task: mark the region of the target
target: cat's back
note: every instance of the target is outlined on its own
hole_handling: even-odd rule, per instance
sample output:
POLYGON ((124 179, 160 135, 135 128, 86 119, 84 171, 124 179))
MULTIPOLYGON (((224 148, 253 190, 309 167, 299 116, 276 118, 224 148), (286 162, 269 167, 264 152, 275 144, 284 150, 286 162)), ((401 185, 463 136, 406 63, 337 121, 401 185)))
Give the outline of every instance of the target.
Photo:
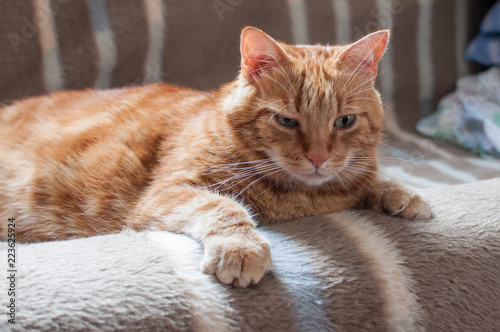
POLYGON ((8 142, 15 143, 18 150, 19 144, 26 145, 30 140, 37 145, 42 145, 55 140, 59 143, 66 135, 73 136, 86 132, 94 128, 99 128, 99 132, 93 132, 91 136, 104 135, 116 129, 126 130, 126 126, 132 124, 153 122, 157 124, 171 124, 174 128, 198 109, 189 106, 194 102, 207 98, 206 94, 198 91, 166 84, 105 90, 61 91, 46 95, 26 99, 0 109, 1 144, 8 142))
MULTIPOLYGON (((62 91, 45 96, 30 98, 0 109, 0 154, 3 158, 0 168, 0 218, 25 218, 24 229, 37 229, 37 223, 43 219, 66 220, 74 225, 65 229, 79 230, 85 234, 108 232, 117 229, 120 225, 113 223, 99 224, 110 229, 88 229, 87 225, 96 225, 88 219, 117 220, 124 217, 128 206, 137 200, 142 190, 151 179, 151 173, 158 160, 158 152, 163 141, 176 134, 188 120, 202 110, 204 104, 210 102, 210 95, 202 92, 163 84, 159 85, 108 90, 62 91)), ((56 231, 59 237, 70 237, 76 234, 61 234, 59 230, 45 230, 45 234, 56 231)))

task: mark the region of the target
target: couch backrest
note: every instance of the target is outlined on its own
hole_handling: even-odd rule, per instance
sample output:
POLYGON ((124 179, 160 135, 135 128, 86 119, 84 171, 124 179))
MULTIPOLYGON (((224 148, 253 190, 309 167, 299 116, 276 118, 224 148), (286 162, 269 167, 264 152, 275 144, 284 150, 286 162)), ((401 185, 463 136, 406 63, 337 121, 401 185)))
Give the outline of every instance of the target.
POLYGON ((378 83, 387 104, 396 111, 403 126, 410 128, 421 116, 432 112, 439 98, 453 90, 455 79, 476 69, 463 61, 462 54, 467 43, 478 30, 480 20, 494 1, 460 0, 419 1, 405 0, 333 0, 329 1, 283 0, 191 0, 187 1, 171 0, 40 0, 36 1, 0 1, 0 102, 7 103, 25 97, 61 89, 104 88, 163 81, 201 89, 212 89, 235 78, 239 67, 239 36, 241 28, 247 25, 259 27, 277 39, 290 43, 347 43, 375 30, 390 27, 394 30, 391 43, 381 65, 378 83))

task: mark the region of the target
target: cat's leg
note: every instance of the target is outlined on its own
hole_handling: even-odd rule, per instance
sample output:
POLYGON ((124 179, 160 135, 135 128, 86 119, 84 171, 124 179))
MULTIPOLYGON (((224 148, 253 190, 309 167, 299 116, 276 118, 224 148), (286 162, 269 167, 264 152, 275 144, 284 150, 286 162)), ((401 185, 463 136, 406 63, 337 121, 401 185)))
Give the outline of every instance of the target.
POLYGON ((376 211, 384 211, 391 215, 400 217, 411 220, 429 220, 432 216, 431 209, 427 202, 423 200, 423 198, 398 182, 387 179, 377 179, 373 185, 365 191, 365 195, 361 201, 361 205, 366 208, 371 208, 376 211))
POLYGON ((234 200, 211 192, 205 189, 188 186, 172 186, 155 191, 151 190, 142 201, 133 217, 128 222, 129 226, 136 229, 162 230, 189 235, 203 243, 205 254, 200 266, 203 272, 209 274, 215 274, 222 283, 245 287, 258 282, 266 272, 272 270, 272 263, 269 243, 255 228, 255 224, 246 208, 234 200))

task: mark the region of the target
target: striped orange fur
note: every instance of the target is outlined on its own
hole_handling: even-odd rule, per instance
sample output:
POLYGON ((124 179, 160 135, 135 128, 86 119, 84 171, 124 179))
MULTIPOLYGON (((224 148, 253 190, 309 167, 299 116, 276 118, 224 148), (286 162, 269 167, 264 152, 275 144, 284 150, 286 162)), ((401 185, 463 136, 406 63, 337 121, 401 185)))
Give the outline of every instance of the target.
MULTIPOLYGON (((260 30, 248 27, 243 31, 241 45, 242 69, 236 80, 210 93, 165 84, 103 91, 66 91, 28 99, 0 109, 0 155, 4 156, 0 166, 0 219, 16 218, 18 241, 45 241, 66 239, 118 232, 127 227, 139 230, 162 230, 190 235, 204 244, 205 252, 202 268, 205 273, 215 273, 220 281, 244 287, 257 282, 272 266, 268 241, 255 230, 256 223, 276 222, 298 217, 338 211, 358 205, 380 209, 408 218, 430 218, 430 210, 420 198, 396 184, 382 181, 377 175, 376 148, 381 137, 383 113, 380 97, 373 85, 378 63, 385 49, 389 35, 388 31, 376 32, 348 46, 294 46, 278 43, 260 30)), ((6 239, 6 223, 1 223, 0 237, 6 239)))

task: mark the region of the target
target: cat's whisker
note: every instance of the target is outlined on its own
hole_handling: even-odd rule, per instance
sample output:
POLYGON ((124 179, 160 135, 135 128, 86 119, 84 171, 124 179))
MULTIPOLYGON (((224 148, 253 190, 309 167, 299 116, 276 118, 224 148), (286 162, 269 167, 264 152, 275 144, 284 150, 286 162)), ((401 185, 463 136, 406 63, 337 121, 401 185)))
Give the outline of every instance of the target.
MULTIPOLYGON (((253 177, 258 176, 262 173, 257 172, 253 172, 255 173, 248 174, 244 176, 239 177, 238 179, 243 178, 230 186, 221 190, 222 192, 227 191, 250 179, 253 177)), ((228 182, 229 181, 226 181, 222 183, 224 184, 228 182)), ((216 188, 220 188, 220 186, 216 188)))
MULTIPOLYGON (((390 149, 394 151, 392 154, 393 155, 399 154, 402 155, 407 155, 398 149, 381 141, 375 140, 377 139, 372 138, 372 142, 373 141, 390 149)), ((420 160, 424 161, 426 157, 427 156, 417 156, 419 157, 414 157, 410 159, 408 159, 398 158, 399 161, 405 161, 412 162, 415 160, 420 160)))
POLYGON ((222 191, 228 190, 232 188, 238 184, 239 183, 245 181, 245 180, 254 176, 258 173, 254 172, 250 172, 252 173, 241 174, 241 173, 232 176, 232 177, 223 180, 214 184, 207 186, 207 188, 215 187, 214 190, 218 190, 227 183, 232 181, 234 180, 238 180, 242 178, 244 178, 244 179, 237 183, 233 184, 229 187, 223 189, 222 191))
POLYGON ((354 167, 348 167, 350 168, 346 169, 354 174, 361 175, 369 175, 378 174, 378 172, 379 171, 370 169, 367 166, 369 165, 354 165, 354 167))
POLYGON ((272 120, 275 116, 279 114, 279 110, 280 111, 288 105, 286 105, 276 110, 275 111, 269 119, 267 123, 270 124, 272 120))
POLYGON ((279 113, 276 112, 274 113, 273 114, 269 119, 267 123, 268 123, 268 126, 271 122, 275 117, 275 116, 279 114, 279 113))
POLYGON ((227 167, 214 170, 210 171, 204 175, 208 175, 216 173, 228 173, 233 175, 230 177, 212 185, 210 187, 221 183, 225 183, 234 179, 237 179, 243 176, 248 173, 252 174, 257 172, 256 171, 255 166, 249 166, 251 167, 237 168, 231 168, 227 167))
POLYGON ((381 141, 376 140, 376 139, 372 138, 371 140, 374 142, 375 142, 380 145, 382 145, 394 151, 393 154, 394 156, 396 153, 403 154, 400 150, 396 148, 381 141))
POLYGON ((408 162, 412 163, 416 161, 422 160, 425 158, 423 157, 416 157, 409 159, 405 159, 394 157, 368 157, 357 159, 355 159, 351 157, 350 160, 355 160, 353 161, 360 160, 365 160, 369 161, 373 160, 378 161, 385 161, 404 162, 408 162))
MULTIPOLYGON (((270 159, 264 159, 262 160, 257 160, 251 161, 239 162, 227 164, 223 164, 211 166, 206 169, 209 170, 228 167, 229 167, 237 169, 242 169, 237 166, 253 164, 266 163, 271 163, 274 161, 270 159)), ((256 167, 253 165, 251 165, 246 167, 252 167, 256 167)))
POLYGON ((396 148, 390 145, 389 145, 384 142, 377 140, 373 138, 371 138, 371 141, 375 142, 379 144, 387 147, 398 152, 399 153, 401 152, 396 148))
POLYGON ((283 172, 283 175, 282 175, 276 180, 274 184, 264 191, 258 194, 257 197, 261 196, 263 194, 276 186, 276 184, 282 180, 286 175, 287 177, 287 173, 285 172, 283 172))
POLYGON ((381 141, 379 141, 375 139, 372 138, 371 140, 374 142, 375 142, 380 145, 382 145, 388 148, 393 151, 394 151, 393 154, 394 156, 396 153, 401 154, 405 154, 398 149, 381 141))
POLYGON ((352 163, 347 167, 349 170, 367 172, 372 173, 376 173, 378 172, 369 168, 369 165, 363 164, 354 164, 352 163))
POLYGON ((360 91, 357 92, 349 95, 349 97, 350 97, 363 93, 367 91, 369 91, 373 89, 373 87, 370 87, 370 88, 360 91))
MULTIPOLYGON (((254 172, 254 170, 250 169, 242 170, 238 173, 233 172, 233 170, 229 169, 223 169, 219 170, 204 174, 204 175, 208 175, 216 173, 222 173, 222 172, 231 174, 232 175, 228 178, 221 181, 222 182, 226 182, 231 180, 236 179, 240 177, 246 172, 254 172)), ((216 185, 215 183, 214 185, 208 186, 210 187, 216 185)))
POLYGON ((356 178, 369 176, 373 174, 377 174, 377 172, 369 172, 368 170, 364 169, 359 169, 347 168, 349 169, 345 169, 338 173, 349 174, 355 177, 356 178))
POLYGON ((371 165, 362 161, 350 161, 349 164, 342 170, 353 172, 357 174, 373 173, 376 174, 377 170, 370 169, 371 165))
POLYGON ((352 175, 351 175, 347 172, 340 172, 339 175, 339 177, 343 177, 352 184, 355 180, 352 175))
MULTIPOLYGON (((351 93, 353 92, 357 92, 357 90, 367 83, 369 83, 373 81, 373 78, 370 77, 370 78, 366 80, 362 83, 355 87, 356 88, 351 89, 351 93)), ((372 84, 371 87, 368 89, 364 91, 367 91, 373 89, 373 88, 372 84)))
POLYGON ((272 120, 273 120, 275 116, 280 114, 279 111, 280 111, 285 107, 287 107, 285 106, 281 108, 277 111, 278 112, 273 113, 271 117, 269 119, 267 123, 270 124, 272 120))
MULTIPOLYGON (((370 159, 372 160, 370 161, 387 161, 398 162, 400 165, 408 163, 412 164, 416 164, 420 167, 418 168, 429 169, 433 169, 432 166, 426 165, 425 162, 418 162, 418 163, 415 161, 423 160, 423 157, 417 157, 410 159, 405 159, 386 157, 375 157, 370 159)), ((375 174, 379 173, 377 171, 369 170, 368 170, 364 167, 363 166, 363 159, 359 159, 357 160, 353 160, 349 167, 354 171, 359 169, 362 168, 364 173, 365 172, 371 174, 371 173, 375 174)))
POLYGON ((348 189, 343 180, 341 176, 340 177, 338 173, 335 173, 335 178, 339 180, 342 186, 345 190, 349 190, 348 189))
POLYGON ((226 164, 221 164, 208 167, 211 168, 225 166, 236 166, 249 164, 260 163, 276 162, 287 158, 281 157, 269 157, 264 159, 253 160, 241 162, 232 163, 226 164))
POLYGON ((287 101, 287 99, 281 98, 283 99, 276 100, 270 103, 269 103, 265 100, 259 97, 258 99, 257 97, 257 101, 262 102, 263 105, 260 105, 259 103, 258 107, 263 108, 269 108, 269 106, 273 105, 280 102, 287 101))
POLYGON ((279 166, 271 165, 265 165, 267 166, 263 166, 258 169, 255 167, 251 167, 247 169, 243 170, 239 170, 239 172, 232 172, 229 170, 221 170, 221 172, 225 172, 233 174, 229 179, 228 177, 228 179, 221 181, 225 183, 236 179, 239 179, 248 175, 253 175, 261 173, 259 172, 264 172, 271 169, 277 168, 279 166))
POLYGON ((341 174, 350 180, 350 182, 356 184, 356 185, 360 185, 364 187, 371 192, 373 192, 370 187, 373 183, 370 179, 376 180, 377 177, 375 176, 370 176, 370 174, 366 174, 367 176, 368 184, 369 182, 370 186, 363 186, 363 185, 357 175, 350 172, 352 171, 348 169, 346 170, 340 171, 339 176, 341 172, 341 174))
POLYGON ((235 196, 238 197, 252 185, 257 182, 262 180, 267 177, 273 174, 275 174, 279 172, 282 172, 282 170, 281 168, 277 170, 265 175, 261 177, 259 177, 255 180, 253 181, 249 184, 242 190, 235 196))
POLYGON ((231 181, 236 180, 243 178, 244 179, 233 184, 229 187, 224 189, 224 190, 228 190, 254 176, 258 175, 267 171, 273 171, 277 169, 281 169, 281 167, 274 165, 267 165, 258 170, 255 168, 238 173, 227 179, 221 181, 212 185, 208 186, 209 187, 217 186, 216 189, 220 188, 223 185, 231 181))
POLYGON ((364 168, 350 168, 348 171, 354 175, 359 176, 361 176, 373 174, 378 174, 378 172, 376 171, 371 170, 364 168))

